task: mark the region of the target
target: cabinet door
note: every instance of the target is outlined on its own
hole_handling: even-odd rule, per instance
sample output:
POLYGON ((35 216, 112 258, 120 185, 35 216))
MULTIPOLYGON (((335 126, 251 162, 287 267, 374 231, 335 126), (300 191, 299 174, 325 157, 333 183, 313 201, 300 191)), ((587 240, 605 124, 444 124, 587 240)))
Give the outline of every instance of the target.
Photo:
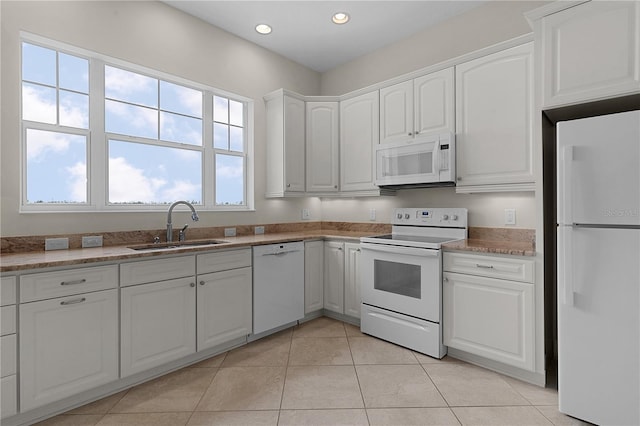
POLYGON ((309 241, 305 243, 305 314, 307 314, 322 309, 324 305, 324 299, 323 295, 324 291, 324 241, 309 241))
POLYGON ((305 105, 304 101, 285 95, 284 98, 284 167, 285 191, 301 192, 305 192, 305 105))
POLYGON ((414 131, 416 135, 430 133, 455 132, 454 112, 454 68, 452 67, 414 79, 414 93, 415 115, 414 131))
POLYGON ((251 334, 252 330, 252 267, 237 269, 198 276, 197 305, 197 347, 199 351, 251 334))
POLYGON ((49 300, 20 304, 20 404, 22 412, 87 390, 118 379, 118 313, 117 290, 113 289, 49 300))
POLYGON ((378 92, 375 91, 340 102, 340 191, 376 190, 375 182, 375 148, 379 142, 379 103, 378 92))
POLYGON ((533 189, 532 128, 533 109, 532 44, 530 43, 463 63, 456 67, 456 118, 457 168, 458 172, 457 185, 458 190, 481 185, 494 185, 493 190, 533 189), (530 187, 516 187, 520 183, 529 183, 530 187))
POLYGON ((143 371, 190 354, 195 353, 196 341, 195 305, 196 301, 195 276, 178 279, 128 287, 121 289, 121 373, 122 377, 143 371))
POLYGON ((445 345, 503 363, 531 371, 534 371, 534 343, 533 308, 534 300, 533 285, 506 280, 501 280, 469 275, 444 272, 443 277, 443 337, 445 345))
POLYGON ((414 137, 413 108, 414 101, 413 96, 413 80, 411 80, 380 89, 380 143, 385 143, 399 141, 405 141, 414 137))
POLYGON ((339 156, 338 102, 306 102, 306 192, 338 192, 339 156))
POLYGON ((344 313, 344 244, 341 242, 326 241, 324 244, 324 309, 330 310, 342 314, 344 313))
POLYGON ((356 243, 345 243, 344 248, 345 248, 344 283, 344 312, 345 314, 353 317, 360 318, 360 308, 361 304, 360 287, 360 245, 356 243))
POLYGON ((591 1, 542 18, 543 101, 543 107, 550 107, 610 97, 640 91, 640 4, 636 1, 591 1))

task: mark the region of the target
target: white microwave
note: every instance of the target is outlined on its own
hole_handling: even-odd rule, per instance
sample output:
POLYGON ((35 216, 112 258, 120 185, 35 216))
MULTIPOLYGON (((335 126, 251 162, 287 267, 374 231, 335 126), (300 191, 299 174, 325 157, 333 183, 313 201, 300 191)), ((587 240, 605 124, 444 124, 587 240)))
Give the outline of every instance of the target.
POLYGON ((378 145, 376 149, 376 174, 375 185, 382 187, 388 187, 394 189, 431 186, 455 186, 455 136, 449 132, 444 134, 428 135, 406 141, 378 145))

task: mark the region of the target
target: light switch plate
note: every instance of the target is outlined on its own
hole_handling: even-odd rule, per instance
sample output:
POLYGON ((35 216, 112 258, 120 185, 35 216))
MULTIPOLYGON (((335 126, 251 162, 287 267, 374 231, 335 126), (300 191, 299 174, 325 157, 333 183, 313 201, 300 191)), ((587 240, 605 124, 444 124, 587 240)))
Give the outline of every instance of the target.
POLYGON ((264 226, 256 226, 254 229, 255 235, 260 235, 265 233, 265 231, 264 226))
POLYGON ((510 208, 504 210, 505 217, 504 221, 505 225, 515 225, 516 223, 516 209, 510 208))
POLYGON ((235 237, 236 235, 236 229, 235 227, 233 228, 225 228, 224 231, 224 236, 227 237, 235 237))
POLYGON ((376 219, 376 209, 371 208, 369 211, 369 220, 371 221, 375 221, 376 219))
POLYGON ((101 236, 83 236, 82 239, 82 248, 101 247, 103 244, 103 237, 101 236))
POLYGON ((69 247, 69 239, 67 238, 49 238, 45 239, 45 250, 59 250, 68 249, 69 247))
POLYGON ((302 209, 301 215, 303 220, 309 220, 311 218, 310 214, 310 210, 305 208, 306 209, 302 209))

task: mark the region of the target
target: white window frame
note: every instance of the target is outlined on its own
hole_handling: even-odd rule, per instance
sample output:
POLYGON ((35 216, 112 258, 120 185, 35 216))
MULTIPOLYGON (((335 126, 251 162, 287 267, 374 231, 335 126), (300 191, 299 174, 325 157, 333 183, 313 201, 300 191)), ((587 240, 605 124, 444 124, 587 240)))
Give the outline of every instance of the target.
POLYGON ((196 206, 199 211, 254 211, 254 103, 253 99, 242 96, 139 65, 130 63, 25 32, 20 32, 20 113, 22 118, 22 42, 29 43, 87 59, 89 63, 89 129, 79 129, 24 120, 20 119, 21 132, 20 151, 21 155, 20 204, 19 213, 70 212, 141 212, 166 211, 168 204, 108 204, 108 141, 112 139, 130 142, 146 143, 156 146, 178 147, 202 152, 202 203, 196 206), (160 141, 105 132, 105 111, 104 70, 105 64, 197 90, 203 92, 203 146, 184 144, 178 145, 160 141), (87 135, 87 203, 73 203, 65 204, 49 203, 27 204, 26 195, 27 163, 26 154, 26 132, 28 128, 87 135), (245 107, 243 116, 244 152, 222 150, 213 147, 213 95, 244 103, 245 107), (215 153, 244 157, 244 205, 215 205, 215 153))

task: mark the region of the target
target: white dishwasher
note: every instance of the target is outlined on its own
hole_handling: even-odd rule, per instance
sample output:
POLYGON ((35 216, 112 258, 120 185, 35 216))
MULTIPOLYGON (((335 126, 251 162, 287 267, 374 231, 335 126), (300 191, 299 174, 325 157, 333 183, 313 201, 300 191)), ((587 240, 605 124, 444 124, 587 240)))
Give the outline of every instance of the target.
POLYGON ((253 333, 258 334, 298 320, 304 318, 304 242, 295 242, 265 245, 253 247, 253 333))

